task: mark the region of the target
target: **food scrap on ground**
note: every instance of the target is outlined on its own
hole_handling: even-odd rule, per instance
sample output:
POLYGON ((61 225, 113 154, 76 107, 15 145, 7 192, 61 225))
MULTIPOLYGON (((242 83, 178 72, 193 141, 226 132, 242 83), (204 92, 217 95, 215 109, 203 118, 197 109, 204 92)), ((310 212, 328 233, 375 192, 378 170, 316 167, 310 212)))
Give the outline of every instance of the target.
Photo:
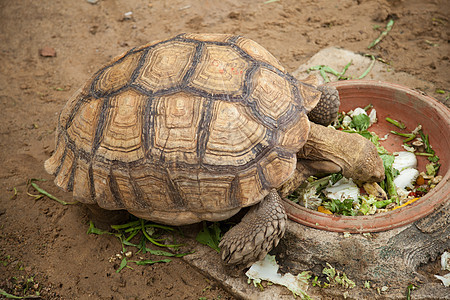
POLYGON ((254 285, 261 288, 262 287, 261 282, 263 280, 276 284, 282 285, 287 287, 294 295, 301 296, 304 298, 309 298, 306 293, 308 286, 308 282, 309 276, 308 272, 303 272, 295 276, 293 274, 289 273, 282 275, 278 272, 279 266, 276 261, 274 256, 270 255, 266 255, 264 259, 253 264, 247 272, 245 273, 248 278, 249 283, 253 282, 254 285))
MULTIPOLYGON (((441 270, 445 270, 450 271, 450 253, 446 251, 441 255, 441 270)), ((450 285, 450 273, 448 273, 442 276, 438 275, 434 275, 437 279, 441 280, 443 284, 445 287, 449 287, 450 285)))

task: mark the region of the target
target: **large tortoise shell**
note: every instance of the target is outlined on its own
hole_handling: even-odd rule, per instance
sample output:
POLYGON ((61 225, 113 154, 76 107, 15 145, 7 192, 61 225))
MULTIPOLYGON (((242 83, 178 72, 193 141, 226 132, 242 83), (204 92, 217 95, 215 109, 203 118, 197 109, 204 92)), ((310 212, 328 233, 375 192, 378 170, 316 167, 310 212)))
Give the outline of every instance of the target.
POLYGON ((66 104, 60 115, 57 130, 57 148, 45 164, 46 171, 56 175, 55 184, 68 192, 73 190, 74 198, 84 203, 95 204, 110 210, 125 209, 140 217, 163 223, 176 225, 193 223, 203 220, 223 220, 236 213, 240 208, 258 203, 273 188, 278 187, 292 175, 296 165, 296 152, 303 146, 309 131, 309 122, 306 114, 316 105, 321 93, 312 86, 295 80, 268 51, 254 41, 238 36, 219 34, 183 34, 165 41, 159 41, 131 50, 115 59, 96 73, 66 104))

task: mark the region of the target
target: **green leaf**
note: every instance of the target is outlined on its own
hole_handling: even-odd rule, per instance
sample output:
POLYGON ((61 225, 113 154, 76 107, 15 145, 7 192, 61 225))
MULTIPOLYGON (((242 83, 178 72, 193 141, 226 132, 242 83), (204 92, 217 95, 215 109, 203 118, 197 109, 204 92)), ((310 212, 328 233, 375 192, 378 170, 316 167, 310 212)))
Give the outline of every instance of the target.
POLYGON ((25 297, 17 296, 7 293, 5 290, 1 289, 0 290, 0 295, 4 296, 9 299, 24 299, 29 297, 25 297))
POLYGON ((126 257, 123 257, 123 258, 118 269, 117 268, 116 273, 119 273, 123 268, 127 266, 127 262, 126 257))
POLYGON ((329 175, 331 176, 330 180, 332 185, 333 185, 344 177, 342 174, 343 173, 336 173, 329 175))
POLYGON ((394 24, 394 20, 392 19, 390 19, 386 25, 386 29, 381 33, 379 37, 372 42, 368 47, 368 49, 370 49, 379 43, 389 32, 392 28, 394 24))
POLYGON ((410 284, 407 288, 406 295, 406 299, 409 300, 411 299, 411 291, 412 291, 418 288, 412 284, 410 284))
POLYGON ((353 199, 346 199, 342 201, 337 199, 330 199, 330 201, 323 202, 324 207, 332 212, 336 214, 347 216, 353 216, 357 214, 357 213, 358 212, 353 209, 353 199))
POLYGON ((436 176, 438 170, 440 165, 438 164, 436 164, 432 162, 426 165, 426 174, 430 176, 436 176))
POLYGON ((218 252, 219 253, 220 251, 219 244, 221 237, 221 232, 220 227, 219 227, 217 222, 216 222, 209 226, 206 226, 206 223, 204 223, 203 231, 202 229, 198 234, 196 238, 197 241, 212 248, 218 252))
POLYGON ((88 230, 87 233, 88 234, 95 234, 99 235, 106 234, 113 234, 113 233, 96 228, 93 222, 91 221, 90 220, 90 225, 88 230))
POLYGON ((392 203, 392 199, 389 199, 385 200, 377 201, 374 203, 375 207, 376 207, 380 209, 383 208, 389 204, 392 203))
POLYGON ((171 259, 165 259, 161 260, 148 260, 134 261, 132 261, 138 265, 149 265, 157 263, 167 263, 171 262, 171 259))
POLYGON ((395 120, 388 117, 386 117, 385 120, 390 123, 401 129, 405 129, 406 128, 405 124, 400 121, 395 120))
POLYGON ((140 225, 140 221, 138 220, 124 224, 116 225, 111 225, 111 229, 112 228, 118 231, 122 229, 126 229, 131 227, 135 227, 139 225, 140 225))
POLYGON ((353 117, 351 122, 349 126, 352 128, 353 128, 358 131, 363 131, 368 129, 370 125, 370 118, 365 114, 360 114, 353 117))
POLYGON ((404 137, 406 137, 406 139, 402 142, 406 143, 416 138, 416 135, 413 133, 401 133, 394 131, 391 130, 390 132, 393 134, 404 137))
POLYGON ((375 57, 373 56, 375 55, 365 55, 368 56, 371 58, 371 62, 367 69, 358 77, 355 79, 362 79, 369 74, 369 73, 372 69, 376 61, 375 57))
POLYGON ((370 208, 370 205, 364 202, 362 203, 361 203, 359 211, 361 213, 364 215, 365 215, 369 212, 370 208))
POLYGON ((394 176, 395 178, 394 170, 392 166, 392 165, 394 161, 394 156, 389 154, 381 154, 380 156, 383 162, 383 164, 385 171, 385 175, 386 177, 384 181, 384 185, 383 187, 390 197, 397 197, 396 187, 394 183, 394 176))
POLYGON ((66 202, 64 201, 59 199, 46 191, 38 186, 35 182, 36 181, 43 181, 45 180, 31 178, 33 179, 30 179, 30 185, 37 191, 41 194, 53 200, 54 200, 63 205, 69 205, 78 203, 77 201, 71 202, 66 202))
POLYGON ((190 254, 193 252, 187 253, 179 253, 177 254, 161 250, 154 250, 149 248, 145 248, 145 250, 146 252, 151 254, 160 256, 175 257, 182 257, 186 255, 190 254))

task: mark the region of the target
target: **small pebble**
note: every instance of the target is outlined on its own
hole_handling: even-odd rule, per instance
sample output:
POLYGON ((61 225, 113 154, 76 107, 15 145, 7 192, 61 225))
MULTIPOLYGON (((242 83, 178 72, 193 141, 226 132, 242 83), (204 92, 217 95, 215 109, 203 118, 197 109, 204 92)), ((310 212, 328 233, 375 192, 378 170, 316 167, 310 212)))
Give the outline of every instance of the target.
POLYGON ((123 20, 130 20, 132 17, 133 13, 130 11, 125 13, 124 12, 123 20))
POLYGON ((55 49, 51 47, 46 46, 40 49, 39 50, 39 54, 44 57, 55 57, 56 55, 56 51, 55 49))

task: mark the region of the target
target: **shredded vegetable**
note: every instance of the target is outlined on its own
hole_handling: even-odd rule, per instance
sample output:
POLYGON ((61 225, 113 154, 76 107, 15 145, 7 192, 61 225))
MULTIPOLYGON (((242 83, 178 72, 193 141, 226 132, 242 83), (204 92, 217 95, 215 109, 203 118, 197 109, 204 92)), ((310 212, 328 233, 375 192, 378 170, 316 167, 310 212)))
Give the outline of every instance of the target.
POLYGON ((429 142, 429 136, 423 133, 420 123, 413 131, 409 132, 402 121, 389 118, 383 119, 402 132, 392 130, 390 133, 406 137, 402 145, 406 151, 390 153, 381 145, 381 141, 389 139, 389 133, 382 138, 378 137, 374 132, 369 131, 370 126, 377 122, 376 111, 371 104, 364 108, 358 107, 351 111, 339 113, 338 118, 333 125, 333 127, 344 132, 357 133, 370 140, 377 148, 378 153, 382 160, 385 170, 385 180, 379 183, 356 183, 350 178, 343 177, 340 173, 332 174, 321 178, 311 177, 288 197, 303 206, 326 214, 354 215, 368 215, 389 210, 397 209, 408 205, 414 202, 424 195, 440 181, 442 177, 437 175, 440 168, 439 159, 429 142), (417 168, 417 156, 421 155, 427 157, 430 162, 421 173, 417 168))

